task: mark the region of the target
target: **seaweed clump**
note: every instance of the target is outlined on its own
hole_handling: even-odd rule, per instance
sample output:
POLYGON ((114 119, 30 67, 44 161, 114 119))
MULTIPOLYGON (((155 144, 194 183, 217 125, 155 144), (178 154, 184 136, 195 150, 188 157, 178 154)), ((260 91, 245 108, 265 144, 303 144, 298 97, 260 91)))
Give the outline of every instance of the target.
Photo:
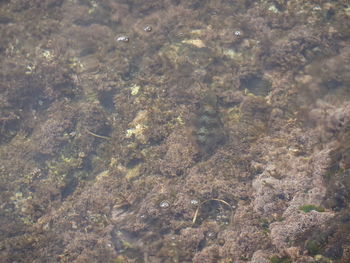
POLYGON ((286 256, 280 257, 276 255, 272 256, 270 259, 270 263, 292 263, 292 259, 290 257, 286 256))
MULTIPOLYGON (((143 262, 268 262, 277 263, 336 260, 343 263, 349 256, 349 211, 349 112, 345 115, 343 105, 334 103, 340 112, 331 107, 319 111, 321 116, 314 126, 300 124, 297 110, 312 106, 316 99, 344 94, 343 89, 349 84, 348 69, 348 27, 341 25, 350 12, 338 1, 324 2, 286 1, 138 1, 87 0, 73 1, 38 0, 34 1, 0 1, 2 37, 0 41, 0 56, 2 63, 0 90, 0 193, 1 201, 0 262, 143 262), (322 180, 328 158, 329 149, 332 163, 328 171, 328 196, 324 198, 322 180), (309 87, 322 93, 302 100, 309 87), (315 229, 325 236, 308 235, 315 229), (321 140, 316 135, 324 127, 321 140)), ((342 104, 350 97, 343 96, 342 104)))

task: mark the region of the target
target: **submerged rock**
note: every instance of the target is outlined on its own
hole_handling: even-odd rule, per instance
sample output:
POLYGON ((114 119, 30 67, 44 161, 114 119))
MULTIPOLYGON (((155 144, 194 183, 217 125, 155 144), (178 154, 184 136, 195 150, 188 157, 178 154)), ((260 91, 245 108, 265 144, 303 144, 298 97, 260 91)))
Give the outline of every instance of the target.
POLYGON ((213 154, 217 148, 225 142, 226 136, 222 122, 220 116, 218 109, 218 99, 215 94, 209 92, 202 100, 199 104, 199 108, 194 118, 194 135, 201 151, 202 156, 206 158, 213 154))

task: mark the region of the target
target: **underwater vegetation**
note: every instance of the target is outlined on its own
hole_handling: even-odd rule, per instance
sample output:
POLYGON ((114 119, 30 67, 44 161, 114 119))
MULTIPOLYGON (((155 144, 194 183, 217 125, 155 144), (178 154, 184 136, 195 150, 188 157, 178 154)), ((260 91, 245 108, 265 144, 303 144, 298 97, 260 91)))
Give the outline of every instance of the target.
POLYGON ((315 211, 319 212, 323 212, 326 210, 322 207, 309 204, 308 205, 304 205, 299 207, 300 210, 306 213, 307 213, 314 210, 315 211))
POLYGON ((283 257, 273 256, 270 258, 270 262, 273 263, 290 263, 292 262, 291 258, 287 257, 283 257))
POLYGON ((348 1, 280 1, 152 0, 148 1, 82 0, 5 1, 0 1, 0 201, 0 262, 183 262, 288 263, 321 262, 348 263, 350 256, 349 192, 350 186, 350 73, 350 7, 348 1))

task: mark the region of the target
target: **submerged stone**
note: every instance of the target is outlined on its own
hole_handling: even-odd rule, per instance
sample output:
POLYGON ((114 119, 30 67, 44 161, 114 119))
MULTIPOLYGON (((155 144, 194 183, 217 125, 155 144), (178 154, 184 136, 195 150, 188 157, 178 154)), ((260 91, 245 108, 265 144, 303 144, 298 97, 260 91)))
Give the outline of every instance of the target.
POLYGON ((200 107, 197 113, 196 118, 194 121, 195 125, 195 136, 198 144, 202 152, 202 156, 209 156, 213 154, 218 146, 222 144, 225 140, 226 136, 223 128, 223 124, 220 117, 218 110, 218 103, 216 95, 210 92, 201 100, 200 107))
POLYGON ((271 89, 271 83, 267 80, 262 77, 255 75, 251 76, 250 76, 241 80, 241 89, 247 91, 252 94, 258 96, 267 96, 271 89))

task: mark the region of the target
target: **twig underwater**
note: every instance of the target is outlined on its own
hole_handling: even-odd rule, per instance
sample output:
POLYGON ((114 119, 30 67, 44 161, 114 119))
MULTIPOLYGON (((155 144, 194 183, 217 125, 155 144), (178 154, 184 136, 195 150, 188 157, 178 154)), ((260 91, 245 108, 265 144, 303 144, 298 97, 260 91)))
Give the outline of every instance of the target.
POLYGON ((91 135, 95 137, 103 139, 110 140, 111 138, 107 136, 99 135, 90 131, 91 130, 86 129, 87 132, 91 135))

